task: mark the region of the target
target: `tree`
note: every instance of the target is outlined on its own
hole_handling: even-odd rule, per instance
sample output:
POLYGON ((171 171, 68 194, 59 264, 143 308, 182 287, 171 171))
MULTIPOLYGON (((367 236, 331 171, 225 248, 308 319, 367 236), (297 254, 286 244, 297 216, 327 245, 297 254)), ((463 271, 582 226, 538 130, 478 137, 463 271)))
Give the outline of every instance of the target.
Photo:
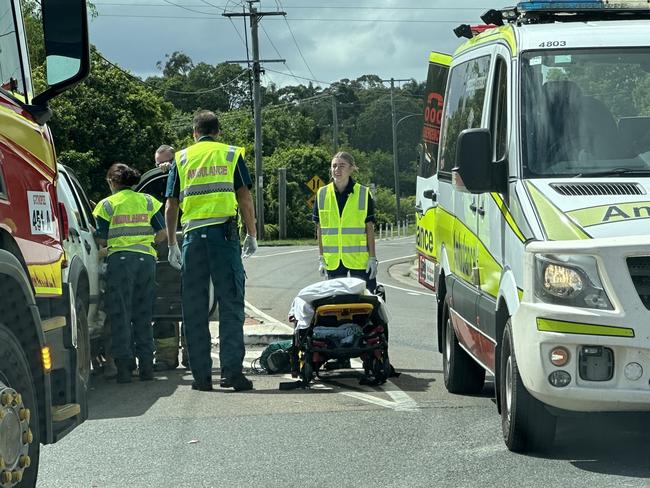
POLYGON ((104 178, 107 169, 114 162, 123 162, 144 171, 152 167, 153 153, 161 143, 176 143, 169 122, 174 112, 173 107, 140 81, 104 61, 93 48, 91 76, 82 84, 52 100, 51 105, 54 115, 50 124, 56 143, 60 161, 71 165, 78 175, 90 183, 86 190, 94 200, 107 193, 104 178))

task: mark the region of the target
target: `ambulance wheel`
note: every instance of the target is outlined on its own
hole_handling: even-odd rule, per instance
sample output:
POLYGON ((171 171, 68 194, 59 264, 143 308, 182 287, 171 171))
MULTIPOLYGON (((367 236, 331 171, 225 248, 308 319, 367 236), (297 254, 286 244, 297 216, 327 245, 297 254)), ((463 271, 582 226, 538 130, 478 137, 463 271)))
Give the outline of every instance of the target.
POLYGON ((502 350, 500 368, 501 376, 499 392, 501 404, 502 431, 505 444, 509 450, 514 452, 543 451, 551 446, 554 439, 556 427, 556 417, 545 408, 544 404, 532 396, 524 386, 519 373, 513 345, 511 321, 508 320, 504 332, 502 343, 502 350))
POLYGON ((481 392, 483 388, 485 380, 485 370, 476 362, 470 356, 466 351, 462 349, 459 343, 454 330, 447 301, 444 301, 443 318, 445 326, 443 356, 443 367, 444 383, 446 388, 450 393, 457 394, 473 394, 481 392))
MULTIPOLYGON (((3 458, 3 470, 13 471, 22 480, 21 487, 35 487, 37 478, 40 450, 39 410, 36 400, 36 392, 29 364, 20 344, 14 335, 4 324, 0 323, 0 410, 3 420, 0 424, 0 452, 3 458)), ((14 482, 5 482, 0 479, 0 486, 14 486, 14 482)))

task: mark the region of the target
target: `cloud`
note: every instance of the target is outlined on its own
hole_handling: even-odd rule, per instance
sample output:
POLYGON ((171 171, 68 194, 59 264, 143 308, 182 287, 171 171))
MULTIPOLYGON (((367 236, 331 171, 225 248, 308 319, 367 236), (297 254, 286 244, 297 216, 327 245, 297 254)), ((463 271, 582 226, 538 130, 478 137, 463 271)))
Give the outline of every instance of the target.
MULTIPOLYGON (((452 53, 459 42, 450 30, 461 22, 442 23, 447 20, 480 22, 479 15, 493 4, 485 0, 473 0, 464 4, 454 1, 423 2, 419 0, 325 0, 321 3, 308 0, 284 0, 280 3, 287 13, 286 21, 278 16, 267 16, 262 21, 258 36, 262 59, 285 58, 288 64, 267 63, 268 72, 263 80, 281 85, 307 83, 288 76, 289 69, 297 76, 329 82, 345 78, 353 79, 365 74, 376 74, 384 78, 414 78, 421 81, 425 78, 428 53, 432 50, 452 53), (359 22, 363 18, 382 22, 359 22), (453 10, 434 10, 445 7, 453 10), (473 10, 456 10, 469 7, 473 10), (296 45, 300 47, 304 61, 296 45)), ((132 0, 128 6, 118 6, 105 0, 97 0, 100 16, 91 22, 91 40, 106 57, 136 74, 144 77, 158 73, 154 65, 173 51, 181 51, 190 56, 195 63, 202 62, 213 64, 246 57, 242 18, 234 18, 231 22, 220 15, 222 11, 198 0, 173 0, 186 8, 170 6, 161 0, 132 0)), ((230 11, 240 11, 235 1, 209 0, 212 5, 230 5, 230 11)), ((263 11, 277 10, 277 2, 264 0, 259 8, 263 11)))

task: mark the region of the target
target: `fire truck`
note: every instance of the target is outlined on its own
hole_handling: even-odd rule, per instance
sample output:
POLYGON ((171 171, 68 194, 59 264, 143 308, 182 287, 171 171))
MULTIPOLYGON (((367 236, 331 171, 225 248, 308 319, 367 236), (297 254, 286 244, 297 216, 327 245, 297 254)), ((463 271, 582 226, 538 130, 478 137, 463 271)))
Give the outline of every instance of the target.
POLYGON ((77 356, 77 338, 74 293, 62 280, 62 269, 67 266, 62 244, 67 232, 67 216, 56 198, 56 158, 51 134, 46 124, 52 113, 47 102, 83 80, 90 72, 86 0, 43 0, 39 17, 42 22, 47 87, 39 94, 34 95, 21 2, 17 0, 0 0, 0 339, 0 487, 35 486, 38 470, 40 445, 56 442, 86 419, 87 413, 85 384, 80 378, 77 356))

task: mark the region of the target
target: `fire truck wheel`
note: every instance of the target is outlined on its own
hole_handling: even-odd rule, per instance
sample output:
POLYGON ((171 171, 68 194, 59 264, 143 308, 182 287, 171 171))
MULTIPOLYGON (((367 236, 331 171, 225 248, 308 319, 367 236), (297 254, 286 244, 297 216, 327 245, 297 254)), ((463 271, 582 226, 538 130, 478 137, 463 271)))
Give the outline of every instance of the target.
POLYGON ((443 319, 445 326, 444 333, 443 364, 443 374, 445 387, 450 393, 459 394, 468 394, 479 393, 483 388, 485 380, 485 370, 477 363, 473 360, 465 350, 461 348, 454 330, 447 301, 448 300, 444 300, 443 319))
POLYGON ((542 403, 531 395, 524 386, 520 376, 514 351, 511 322, 508 320, 503 334, 500 370, 502 376, 499 383, 501 402, 502 429, 504 441, 508 449, 514 452, 543 451, 552 445, 554 439, 556 427, 556 417, 549 412, 542 403))
POLYGON ((1 474, 9 472, 12 476, 12 482, 6 483, 0 477, 0 487, 13 486, 17 479, 22 479, 21 487, 35 487, 37 478, 40 449, 39 411, 30 367, 20 344, 14 335, 4 324, 0 323, 0 409, 2 413, 0 424, 0 436, 3 440, 1 447, 4 467, 1 474))

